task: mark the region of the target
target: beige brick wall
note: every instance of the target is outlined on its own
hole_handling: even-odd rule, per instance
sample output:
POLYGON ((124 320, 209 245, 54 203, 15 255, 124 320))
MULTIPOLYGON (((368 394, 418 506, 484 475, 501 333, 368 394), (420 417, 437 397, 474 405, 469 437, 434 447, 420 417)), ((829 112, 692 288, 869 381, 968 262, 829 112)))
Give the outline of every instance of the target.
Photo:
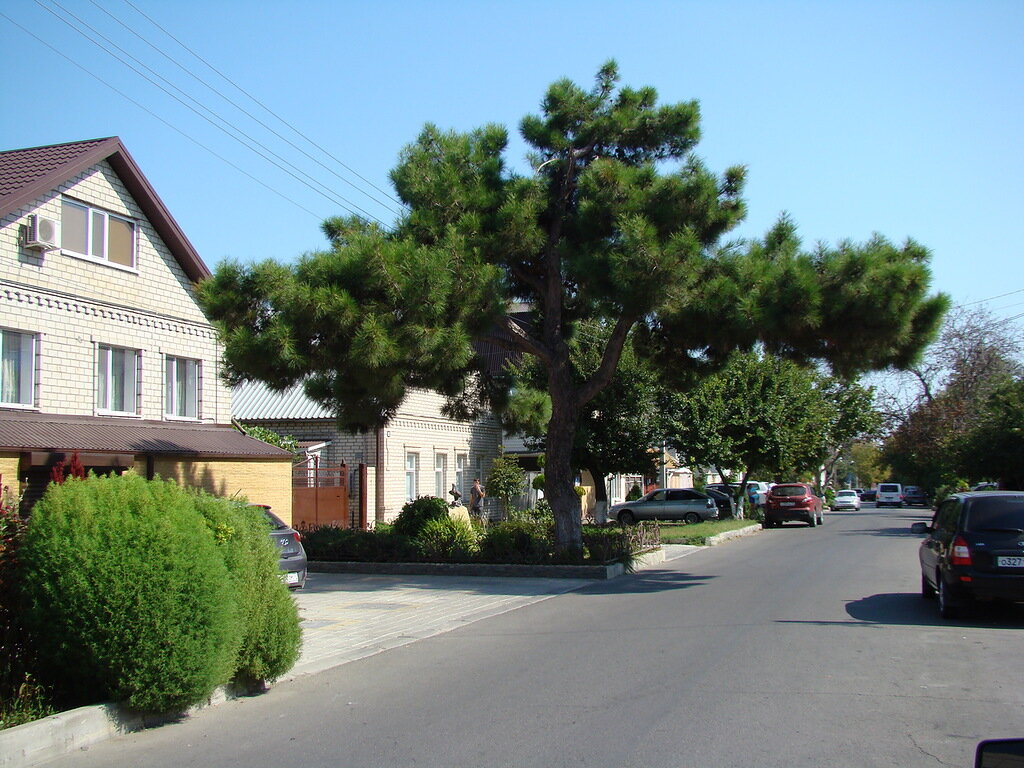
POLYGON ((18 474, 20 459, 20 454, 16 453, 0 453, 0 490, 4 486, 9 486, 12 492, 17 496, 20 494, 20 484, 18 480, 18 474))
MULTIPOLYGON (((283 521, 290 523, 292 518, 291 471, 291 462, 276 460, 222 460, 194 461, 157 458, 154 462, 154 472, 162 478, 174 480, 181 484, 201 488, 216 496, 239 498, 244 497, 251 503, 269 505, 283 521)), ((143 474, 146 470, 144 462, 135 470, 143 474)))
POLYGON ((36 406, 44 412, 90 415, 95 414, 96 354, 100 343, 141 350, 141 404, 138 415, 144 419, 164 418, 164 363, 166 355, 201 360, 201 421, 226 424, 230 419, 230 390, 220 382, 220 347, 215 332, 197 305, 192 284, 108 164, 103 162, 47 195, 42 196, 0 222, 0 327, 37 334, 40 341, 36 406), (61 192, 85 204, 133 218, 136 223, 137 269, 129 270, 80 258, 58 250, 41 254, 19 246, 18 229, 34 213, 61 220, 61 192))

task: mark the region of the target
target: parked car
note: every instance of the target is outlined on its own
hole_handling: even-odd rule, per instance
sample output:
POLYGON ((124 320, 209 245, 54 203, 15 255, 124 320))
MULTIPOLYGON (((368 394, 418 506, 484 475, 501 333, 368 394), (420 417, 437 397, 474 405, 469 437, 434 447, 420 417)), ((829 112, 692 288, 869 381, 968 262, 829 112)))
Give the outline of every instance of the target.
POLYGON ((862 502, 875 502, 877 499, 877 489, 864 489, 861 493, 861 498, 862 502))
POLYGON ((815 494, 811 486, 801 483, 785 483, 772 486, 768 494, 764 515, 764 528, 780 527, 786 521, 802 521, 812 528, 823 523, 823 508, 822 499, 815 494))
POLYGON ((879 485, 876 500, 876 507, 880 508, 887 506, 902 507, 904 504, 904 497, 902 485, 897 483, 883 483, 879 485))
POLYGON ((703 492, 714 500, 719 512, 719 519, 727 519, 735 516, 736 504, 731 495, 718 489, 705 487, 703 492))
POLYGON ((975 600, 999 600, 1024 603, 1024 491, 988 491, 955 493, 941 502, 930 524, 916 523, 911 528, 914 532, 928 534, 919 549, 922 597, 931 598, 937 595, 940 615, 944 618, 953 618, 975 600))
POLYGON ((982 482, 977 484, 970 489, 973 491, 981 491, 998 490, 998 483, 992 482, 982 482))
MULTIPOLYGON (((747 481, 747 500, 752 501, 757 506, 763 506, 766 501, 768 491, 770 487, 770 483, 759 481, 747 481)), ((719 491, 730 495, 735 499, 737 484, 721 483, 713 483, 705 485, 705 490, 710 489, 719 491)))
POLYGON ((688 523, 695 523, 707 520, 717 519, 719 515, 715 500, 706 494, 692 489, 675 488, 677 489, 654 489, 638 500, 615 505, 610 509, 610 517, 625 526, 640 520, 683 520, 688 523))
POLYGON ((929 506, 930 502, 928 495, 922 488, 915 486, 904 486, 904 503, 908 506, 918 505, 923 506, 929 506))
POLYGON ((836 491, 831 507, 833 510, 846 509, 860 510, 861 506, 861 500, 854 489, 844 489, 836 491))
POLYGON ((295 589, 302 588, 305 584, 307 576, 307 556, 301 541, 301 535, 272 512, 270 507, 265 505, 251 505, 262 510, 270 524, 270 536, 277 545, 280 553, 279 564, 284 582, 291 588, 295 589))
POLYGON ((856 493, 859 499, 863 500, 863 497, 864 489, 858 488, 854 488, 856 489, 853 489, 856 493))

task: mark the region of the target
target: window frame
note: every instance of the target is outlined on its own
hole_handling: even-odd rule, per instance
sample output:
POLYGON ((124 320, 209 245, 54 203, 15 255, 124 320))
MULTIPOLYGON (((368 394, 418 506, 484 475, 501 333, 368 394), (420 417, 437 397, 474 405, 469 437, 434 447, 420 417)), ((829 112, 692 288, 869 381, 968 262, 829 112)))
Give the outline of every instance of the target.
POLYGON ((61 197, 61 240, 60 249, 62 254, 134 273, 138 273, 138 226, 135 219, 67 197, 61 197), (129 225, 130 264, 123 264, 110 258, 111 225, 110 219, 129 225), (64 213, 64 206, 69 206, 85 211, 85 251, 79 251, 65 244, 68 233, 74 230, 74 234, 78 234, 78 229, 69 226, 70 220, 64 213), (92 252, 96 249, 96 234, 94 230, 98 218, 103 221, 102 244, 102 256, 92 252))
POLYGON ((469 465, 469 457, 468 453, 456 453, 455 481, 457 489, 464 499, 468 497, 468 488, 466 482, 466 476, 469 465))
POLYGON ((405 471, 406 481, 406 501, 413 501, 418 495, 419 485, 419 452, 407 451, 405 455, 405 461, 406 467, 405 471))
POLYGON ((443 452, 435 452, 435 464, 434 468, 435 484, 435 492, 438 497, 444 499, 447 492, 447 454, 443 452))
MULTIPOLYGON (((95 406, 97 414, 102 415, 129 416, 136 417, 140 416, 142 373, 142 350, 103 343, 97 343, 95 358, 95 406), (133 353, 134 366, 131 399, 132 410, 117 410, 111 407, 112 402, 114 375, 113 361, 115 357, 114 352, 133 353), (101 373, 100 369, 105 353, 107 353, 105 368, 106 385, 103 394, 106 398, 101 400, 101 373)), ((126 402, 128 393, 126 379, 123 395, 126 402)), ((122 375, 128 371, 126 355, 122 375)))
POLYGON ((0 406, 7 408, 35 409, 37 405, 37 399, 39 379, 39 354, 40 334, 5 327, 0 329, 0 406), (27 353, 22 348, 18 358, 19 368, 16 373, 18 380, 18 395, 20 398, 23 385, 29 401, 15 400, 8 401, 4 397, 4 392, 6 388, 3 378, 3 362, 6 356, 7 339, 8 335, 21 337, 30 341, 30 348, 27 353), (27 386, 23 380, 27 374, 28 379, 27 386), (22 367, 27 361, 27 369, 22 367))
MULTIPOLYGON (((164 356, 164 418, 170 420, 197 421, 202 418, 202 360, 169 354, 164 356), (179 404, 178 399, 178 363, 193 364, 195 368, 193 397, 195 414, 182 414, 177 412, 179 404), (171 381, 172 366, 175 378, 171 381)), ((186 387, 188 382, 186 372, 186 387)))

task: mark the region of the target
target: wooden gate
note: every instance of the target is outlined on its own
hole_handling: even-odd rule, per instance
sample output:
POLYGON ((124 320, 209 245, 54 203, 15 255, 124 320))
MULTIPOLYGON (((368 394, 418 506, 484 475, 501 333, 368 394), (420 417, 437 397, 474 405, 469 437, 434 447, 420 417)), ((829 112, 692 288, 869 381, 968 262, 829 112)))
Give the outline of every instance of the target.
POLYGON ((349 505, 349 482, 347 465, 327 466, 317 463, 297 465, 293 470, 293 492, 292 507, 293 527, 300 529, 328 525, 344 528, 352 527, 349 505))

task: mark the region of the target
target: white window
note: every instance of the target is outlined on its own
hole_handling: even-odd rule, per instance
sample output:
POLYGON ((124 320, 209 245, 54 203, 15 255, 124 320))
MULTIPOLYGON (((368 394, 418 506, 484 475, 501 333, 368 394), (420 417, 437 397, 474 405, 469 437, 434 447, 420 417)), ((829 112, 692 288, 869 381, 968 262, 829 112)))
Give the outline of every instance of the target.
POLYGON ((456 473, 455 482, 457 490, 461 493, 465 503, 468 503, 468 489, 466 481, 466 474, 468 462, 468 456, 465 454, 457 454, 456 459, 456 473))
POLYGON ((0 333, 0 385, 0 403, 6 404, 30 406, 34 405, 35 365, 36 361, 36 339, 35 335, 2 329, 0 333))
POLYGON ((65 199, 62 201, 61 246, 63 251, 129 268, 135 268, 135 223, 129 219, 65 199))
POLYGON ((417 497, 418 493, 419 454, 415 453, 406 453, 406 496, 408 501, 412 501, 417 497))
POLYGON ((171 417, 195 419, 199 418, 199 400, 201 363, 197 360, 167 356, 165 363, 165 414, 171 417))
POLYGON ((138 392, 140 354, 137 350, 99 345, 97 357, 97 390, 96 406, 99 411, 122 414, 135 414, 138 410, 138 392))
POLYGON ((440 498, 446 498, 447 489, 446 466, 446 454, 442 453, 435 453, 435 495, 440 498))

